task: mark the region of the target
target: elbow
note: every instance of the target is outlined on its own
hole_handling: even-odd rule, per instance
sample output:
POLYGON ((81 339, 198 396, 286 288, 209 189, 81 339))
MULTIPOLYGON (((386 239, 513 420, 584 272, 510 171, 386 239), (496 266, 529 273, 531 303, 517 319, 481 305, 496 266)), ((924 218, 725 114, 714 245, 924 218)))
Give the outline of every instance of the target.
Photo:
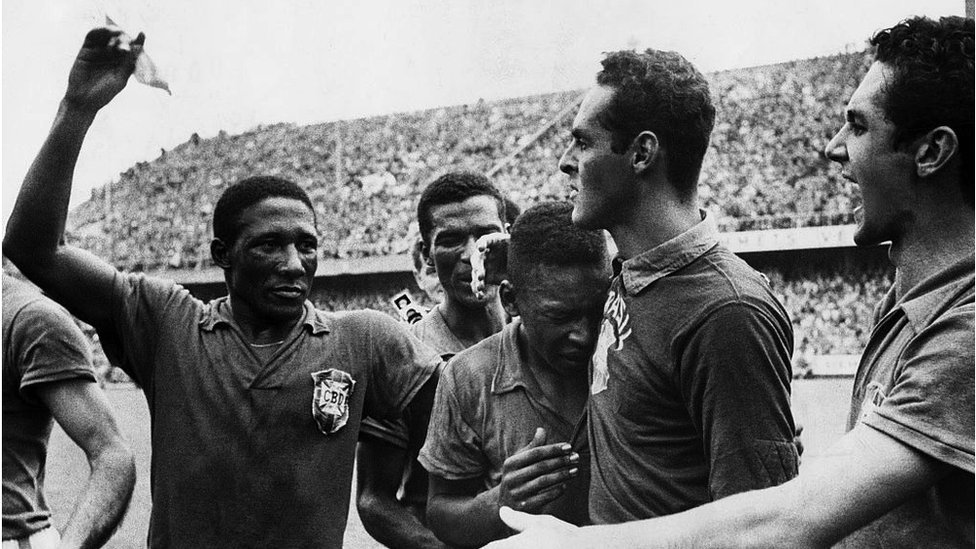
POLYGON ((371 490, 361 489, 357 491, 356 504, 361 521, 367 532, 375 537, 374 533, 380 526, 384 517, 382 497, 371 490))
POLYGON ((91 456, 89 460, 92 476, 100 474, 111 480, 114 485, 116 493, 127 501, 133 491, 137 474, 134 454, 129 446, 121 439, 104 448, 98 453, 91 456))

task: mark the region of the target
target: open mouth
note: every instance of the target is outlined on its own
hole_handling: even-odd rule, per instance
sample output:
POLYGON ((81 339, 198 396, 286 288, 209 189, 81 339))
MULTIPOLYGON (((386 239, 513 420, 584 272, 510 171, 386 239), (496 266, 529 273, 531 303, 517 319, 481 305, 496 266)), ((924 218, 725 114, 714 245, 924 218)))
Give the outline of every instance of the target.
POLYGON ((571 186, 567 196, 568 200, 572 201, 575 200, 579 193, 579 189, 575 186, 571 186))

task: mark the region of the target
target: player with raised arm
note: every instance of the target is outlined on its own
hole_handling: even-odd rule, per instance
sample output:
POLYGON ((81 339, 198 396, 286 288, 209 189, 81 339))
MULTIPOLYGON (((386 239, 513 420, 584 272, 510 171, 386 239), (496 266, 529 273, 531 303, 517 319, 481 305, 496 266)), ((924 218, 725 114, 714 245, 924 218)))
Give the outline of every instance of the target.
POLYGON ((797 478, 778 487, 736 495, 680 514, 658 519, 579 529, 552 517, 532 516, 504 509, 502 516, 508 524, 523 533, 491 547, 503 548, 714 547, 972 547, 974 542, 974 214, 973 208, 974 20, 949 16, 936 21, 918 16, 879 32, 871 39, 875 60, 846 107, 846 122, 826 147, 826 155, 841 166, 843 176, 859 186, 862 198, 854 241, 861 247, 890 242, 889 256, 896 269, 896 281, 876 309, 874 327, 856 374, 846 434, 817 461, 805 465, 797 478))
POLYGON ((8 224, 3 252, 33 281, 74 314, 97 329, 107 356, 143 387, 151 417, 153 505, 148 543, 152 547, 341 547, 348 511, 356 443, 361 416, 393 417, 410 407, 412 437, 424 437, 440 358, 387 315, 372 311, 332 313, 315 309, 308 299, 317 265, 318 239, 315 211, 307 194, 296 183, 272 176, 252 176, 225 189, 214 209, 211 255, 224 274, 228 295, 205 304, 171 281, 119 272, 101 259, 62 242, 73 171, 82 142, 98 111, 125 87, 143 43, 141 35, 130 43, 118 29, 103 28, 90 31, 69 75, 68 86, 49 135, 27 175, 8 224))

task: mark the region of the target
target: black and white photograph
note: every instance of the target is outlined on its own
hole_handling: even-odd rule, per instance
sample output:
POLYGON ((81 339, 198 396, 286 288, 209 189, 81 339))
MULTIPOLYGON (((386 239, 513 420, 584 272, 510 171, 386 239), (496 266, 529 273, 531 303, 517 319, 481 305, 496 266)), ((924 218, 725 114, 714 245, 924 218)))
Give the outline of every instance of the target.
POLYGON ((666 1, 274 0, 14 0, 0 6, 3 253, 3 549, 108 548, 424 548, 973 547, 976 336, 974 214, 974 0, 666 1))

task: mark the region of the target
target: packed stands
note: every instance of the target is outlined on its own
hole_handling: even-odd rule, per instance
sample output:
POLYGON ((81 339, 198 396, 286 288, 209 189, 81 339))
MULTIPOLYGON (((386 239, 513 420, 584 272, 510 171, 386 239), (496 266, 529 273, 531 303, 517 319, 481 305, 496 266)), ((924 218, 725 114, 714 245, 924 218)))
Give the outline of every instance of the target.
MULTIPOLYGON (((134 165, 111 184, 94 190, 91 199, 71 213, 68 238, 126 269, 197 268, 209 265, 209 221, 214 201, 228 184, 253 174, 272 174, 294 179, 309 191, 319 215, 323 258, 352 258, 407 253, 411 243, 410 228, 419 191, 438 171, 456 166, 491 172, 498 185, 524 207, 540 200, 566 198, 568 186, 556 167, 582 90, 306 126, 283 124, 259 127, 244 134, 201 139, 197 135, 154 160, 134 165)), ((760 67, 709 74, 718 112, 711 148, 703 166, 701 194, 703 205, 717 217, 723 230, 744 230, 849 223, 853 191, 822 156, 822 149, 841 122, 841 108, 867 66, 863 51, 760 67)))

